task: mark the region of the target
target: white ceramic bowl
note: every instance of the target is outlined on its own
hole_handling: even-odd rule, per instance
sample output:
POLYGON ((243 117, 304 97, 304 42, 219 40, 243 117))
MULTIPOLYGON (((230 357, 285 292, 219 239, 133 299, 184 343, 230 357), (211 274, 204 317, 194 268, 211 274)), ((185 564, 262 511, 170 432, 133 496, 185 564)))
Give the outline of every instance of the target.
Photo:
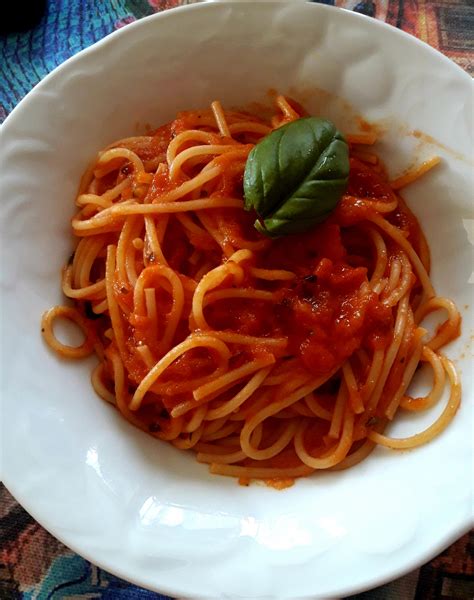
MULTIPOLYGON (((473 325, 471 276, 472 249, 466 228, 472 221, 472 181, 467 157, 472 151, 472 81, 446 58, 415 39, 388 26, 352 13, 317 5, 252 3, 228 5, 211 3, 169 11, 130 25, 67 61, 35 87, 6 120, 1 132, 2 333, 4 483, 26 509, 43 525, 74 550, 104 568, 141 585, 170 594, 198 597, 330 597, 356 592, 398 576, 426 561, 467 530, 472 522, 472 347, 468 347, 473 325), (447 351, 463 373, 463 405, 451 426, 432 443, 412 452, 396 453, 380 449, 353 470, 311 477, 282 492, 259 485, 239 487, 234 480, 210 475, 193 457, 136 431, 93 393, 89 379, 92 361, 64 363, 46 349, 40 337, 40 315, 60 300, 59 272, 72 247, 69 224, 77 182, 90 157, 108 143, 150 124, 160 125, 181 109, 206 106, 217 97, 226 106, 241 106, 263 98, 270 87, 295 96, 311 111, 332 116, 347 132, 353 112, 330 94, 349 100, 354 110, 373 120, 382 120, 386 132, 379 147, 395 174, 423 152, 441 152, 444 165, 406 191, 406 197, 421 221, 432 247, 434 282, 440 292, 453 298, 463 312, 463 334, 447 351), (436 138, 443 147, 415 147, 420 140, 407 135, 414 127, 436 138)), ((394 435, 420 430, 442 409, 438 406, 429 414, 399 420, 392 428, 394 435)))

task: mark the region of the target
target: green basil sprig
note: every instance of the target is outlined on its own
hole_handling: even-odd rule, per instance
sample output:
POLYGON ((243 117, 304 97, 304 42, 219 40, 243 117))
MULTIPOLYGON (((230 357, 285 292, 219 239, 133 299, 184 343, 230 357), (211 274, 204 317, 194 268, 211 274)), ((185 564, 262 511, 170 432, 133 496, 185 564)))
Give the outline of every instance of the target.
POLYGON ((244 197, 246 210, 254 209, 259 217, 254 224, 257 229, 271 238, 305 231, 326 218, 333 211, 344 192, 348 183, 349 167, 349 156, 347 143, 342 135, 329 120, 308 116, 289 123, 277 129, 260 141, 250 152, 246 165, 244 176, 244 197))

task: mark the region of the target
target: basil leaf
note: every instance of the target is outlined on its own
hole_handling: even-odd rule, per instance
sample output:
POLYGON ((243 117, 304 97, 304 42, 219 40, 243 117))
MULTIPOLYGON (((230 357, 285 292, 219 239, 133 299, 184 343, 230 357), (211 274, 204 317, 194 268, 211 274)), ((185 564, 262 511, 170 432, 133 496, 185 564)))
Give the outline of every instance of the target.
POLYGON ((268 236, 275 237, 305 231, 326 218, 336 206, 347 186, 349 171, 349 159, 347 143, 331 121, 319 118, 309 117, 296 120, 272 132, 253 148, 247 160, 244 176, 244 197, 246 210, 254 209, 260 218, 254 223, 257 229, 268 236))

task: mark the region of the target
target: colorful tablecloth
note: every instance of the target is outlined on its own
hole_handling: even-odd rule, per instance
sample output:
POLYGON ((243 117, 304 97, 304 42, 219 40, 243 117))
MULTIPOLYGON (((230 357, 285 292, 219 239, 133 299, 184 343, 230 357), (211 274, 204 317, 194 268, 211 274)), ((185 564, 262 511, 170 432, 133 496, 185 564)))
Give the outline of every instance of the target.
MULTIPOLYGON (((100 569, 72 552, 49 534, 22 509, 4 487, 0 487, 0 600, 61 600, 65 599, 158 600, 167 598, 128 583, 100 569)), ((34 27, 22 32, 0 36, 0 123, 19 101, 42 77, 67 58, 113 31, 139 18, 189 2, 185 0, 47 0, 45 14, 34 27)), ((474 75, 474 0, 322 0, 327 4, 348 8, 385 21, 414 35, 441 51, 470 73, 474 75)), ((474 532, 460 540, 427 565, 388 585, 353 597, 358 600, 461 600, 474 599, 474 532)), ((21 8, 25 24, 34 17, 29 11, 35 0, 28 2, 10 2, 21 8)), ((8 11, 2 2, 0 6, 0 28, 5 30, 8 11)))

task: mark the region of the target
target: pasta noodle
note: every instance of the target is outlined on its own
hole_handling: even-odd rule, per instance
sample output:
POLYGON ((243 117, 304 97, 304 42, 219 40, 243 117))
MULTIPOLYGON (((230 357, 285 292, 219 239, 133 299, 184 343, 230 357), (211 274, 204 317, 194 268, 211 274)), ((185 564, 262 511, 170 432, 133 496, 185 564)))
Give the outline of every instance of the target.
POLYGON ((421 228, 397 191, 437 164, 437 157, 390 183, 373 148, 377 136, 372 132, 347 135, 350 149, 349 187, 332 215, 306 233, 269 240, 253 228, 254 215, 243 210, 242 177, 248 155, 256 143, 275 128, 302 116, 302 108, 290 99, 278 95, 275 114, 270 123, 243 112, 224 110, 217 100, 210 109, 180 113, 175 120, 149 134, 122 139, 99 153, 82 178, 71 228, 79 240, 73 256, 62 272, 62 289, 73 305, 53 307, 42 316, 43 339, 63 358, 81 358, 96 352, 100 362, 92 374, 92 385, 100 397, 114 405, 131 424, 183 450, 194 450, 199 462, 210 464, 210 472, 248 479, 285 480, 308 475, 317 470, 348 468, 366 458, 377 444, 395 449, 411 448, 428 442, 448 425, 460 404, 460 382, 452 363, 439 350, 460 334, 460 314, 452 301, 436 296, 429 274, 429 252, 421 228), (439 400, 447 382, 450 387, 449 400, 440 417, 425 431, 405 439, 392 439, 384 431, 399 411, 423 411, 439 400), (72 320, 83 332, 85 340, 77 349, 63 344, 54 336, 53 324, 59 318, 72 320), (433 389, 422 398, 411 398, 409 386, 419 365, 429 366, 433 373, 433 389), (430 338, 421 323, 425 315, 442 310, 447 317, 430 338))

